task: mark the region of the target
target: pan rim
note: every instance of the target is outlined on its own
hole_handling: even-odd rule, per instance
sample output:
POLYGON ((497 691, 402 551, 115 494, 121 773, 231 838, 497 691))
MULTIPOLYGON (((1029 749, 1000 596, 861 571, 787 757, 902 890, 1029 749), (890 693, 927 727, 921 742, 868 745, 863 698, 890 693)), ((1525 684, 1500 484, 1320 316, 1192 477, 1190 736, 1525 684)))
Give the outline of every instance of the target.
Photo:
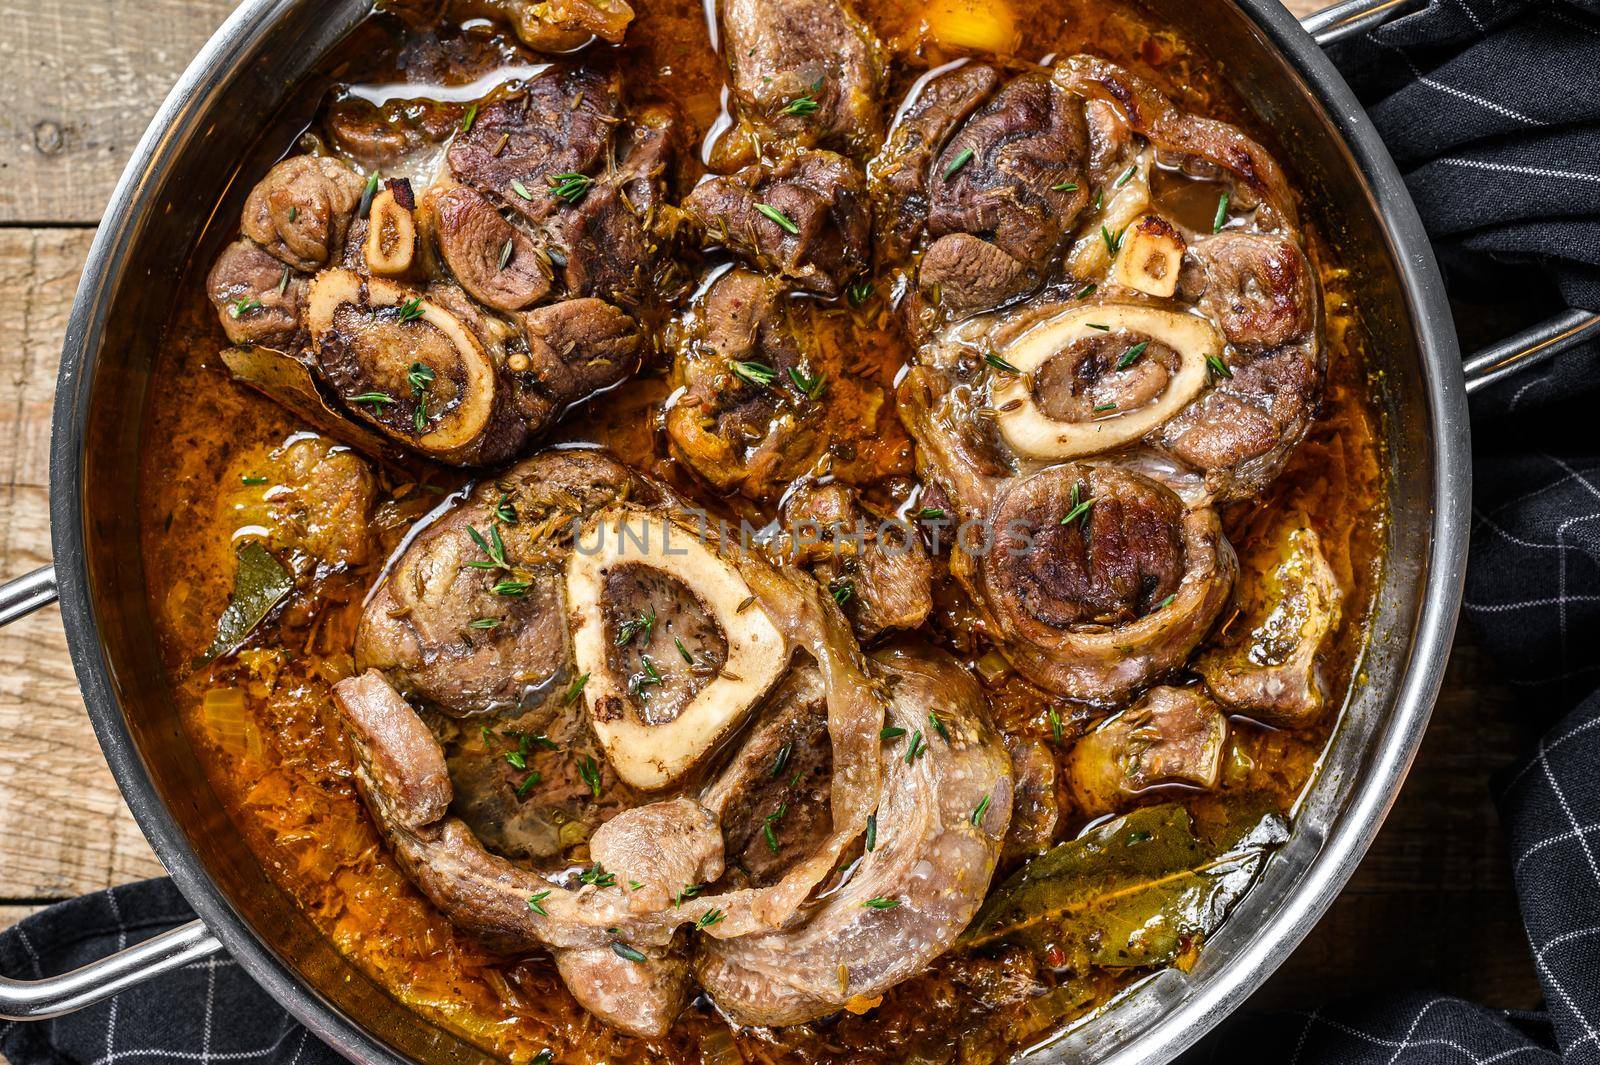
MULTIPOLYGON (((1177 1009, 1112 1051, 1101 1065, 1168 1060, 1200 1038, 1267 978, 1320 919, 1376 836, 1414 757, 1441 685, 1463 591, 1471 486, 1469 431, 1457 341, 1432 247, 1392 159, 1354 95, 1320 48, 1277 0, 1226 0, 1239 7, 1300 78, 1347 147, 1374 203, 1407 300, 1434 430, 1431 445, 1434 473, 1431 555, 1405 670, 1396 689, 1394 717, 1365 785, 1331 829, 1326 844, 1268 922, 1253 946, 1235 956, 1177 1009)), ((144 222, 162 170, 172 162, 165 149, 172 131, 200 121, 204 102, 295 0, 245 0, 221 26, 185 71, 149 125, 119 180, 89 254, 71 310, 58 379, 51 435, 51 531, 63 622, 76 675, 101 749, 131 812, 180 891, 233 958, 303 1025, 351 1061, 397 1064, 408 1061, 314 990, 262 941, 202 865, 171 809, 162 802, 126 722, 100 634, 86 551, 84 480, 89 403, 111 290, 144 222)))

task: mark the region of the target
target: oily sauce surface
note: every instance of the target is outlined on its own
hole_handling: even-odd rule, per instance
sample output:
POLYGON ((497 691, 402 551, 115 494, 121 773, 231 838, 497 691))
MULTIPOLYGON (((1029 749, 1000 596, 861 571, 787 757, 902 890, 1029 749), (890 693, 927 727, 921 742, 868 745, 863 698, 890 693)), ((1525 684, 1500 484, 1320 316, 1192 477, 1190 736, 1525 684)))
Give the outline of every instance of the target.
MULTIPOLYGON (((236 538, 285 520, 322 536, 318 514, 277 489, 284 445, 312 436, 291 414, 233 381, 217 357, 226 342, 202 293, 208 243, 197 256, 155 368, 140 483, 142 549, 166 670, 196 751, 237 830, 271 876, 340 950, 410 1008, 505 1060, 528 1062, 549 1048, 557 1061, 991 1061, 1095 1007, 1127 980, 1108 973, 1078 978, 1021 1005, 990 1009, 986 990, 1007 975, 1003 964, 978 971, 956 951, 891 992, 876 1009, 790 1029, 733 1032, 703 1001, 690 1006, 666 1040, 647 1044, 616 1034, 575 1006, 546 957, 498 958, 453 929, 405 878, 382 844, 353 786, 351 756, 339 731, 329 687, 352 672, 352 641, 363 597, 409 529, 467 482, 462 473, 422 465, 379 468, 379 502, 370 534, 357 529, 340 569, 303 558, 302 591, 234 657, 197 665, 232 588, 236 538)), ((1307 246, 1323 281, 1328 380, 1320 417, 1266 496, 1225 513, 1227 536, 1244 555, 1270 515, 1292 507, 1307 513, 1346 594, 1332 703, 1342 704, 1358 670, 1383 533, 1380 439, 1361 334, 1343 273, 1313 229, 1307 246)), ((880 299, 855 312, 825 309, 823 365, 835 386, 829 418, 841 428, 834 472, 889 509, 913 497, 913 449, 894 411, 893 381, 910 354, 880 299)), ((992 9, 1011 21, 1021 60, 1093 50, 1152 78, 1183 108, 1239 122, 1260 134, 1203 54, 1126 3, 1035 0, 992 9)), ((646 0, 619 56, 637 100, 672 100, 701 140, 721 114, 721 64, 709 46, 702 7, 684 0, 646 0)), ((568 416, 550 442, 595 442, 710 505, 765 521, 749 501, 715 500, 669 457, 659 422, 667 359, 659 354, 641 375, 568 416)), ((507 57, 488 29, 420 38, 379 14, 356 35, 333 68, 347 81, 461 81, 507 57)), ((961 598, 946 587, 928 634, 984 674, 997 726, 1045 740, 1059 761, 1092 717, 1088 710, 1052 699, 1014 676, 984 671, 961 598)), ((1226 775, 1231 785, 1269 793, 1286 812, 1307 786, 1336 717, 1319 728, 1289 733, 1236 722, 1226 775)), ((901 61, 888 99, 898 99, 918 72, 947 58, 919 41, 922 24, 953 0, 865 0, 856 6, 901 61)), ((456 123, 460 104, 408 110, 399 102, 388 106, 399 120, 456 123)), ((681 152, 680 191, 700 173, 699 152, 681 152)), ((1083 821, 1068 815, 1055 838, 1072 838, 1083 821)), ((1046 963, 1032 975, 1048 987, 1056 979, 1046 963)), ((218 212, 230 228, 237 204, 218 212)))

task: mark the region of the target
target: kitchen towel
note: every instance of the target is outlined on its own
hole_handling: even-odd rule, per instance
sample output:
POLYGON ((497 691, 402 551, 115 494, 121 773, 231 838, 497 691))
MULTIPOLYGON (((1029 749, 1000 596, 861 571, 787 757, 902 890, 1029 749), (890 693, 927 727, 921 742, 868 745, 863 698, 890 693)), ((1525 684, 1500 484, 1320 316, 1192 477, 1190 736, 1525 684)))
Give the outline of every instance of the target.
MULTIPOLYGON (((1600 1062, 1600 438, 1590 429, 1600 397, 1600 345, 1589 345, 1491 389, 1473 401, 1476 499, 1465 615, 1523 697, 1518 712, 1550 721, 1538 748, 1498 784, 1497 799, 1507 828, 1522 912, 1547 1008, 1537 1013, 1514 1013, 1422 991, 1332 1003, 1299 1014, 1241 1015, 1189 1055, 1189 1061, 1305 1065, 1600 1062)), ((1390 146, 1434 240, 1454 295, 1467 304, 1504 301, 1600 308, 1600 0, 1435 0, 1425 9, 1341 46, 1336 56, 1390 146)), ((277 1007, 233 962, 217 956, 61 1020, 0 1026, 0 1049, 13 1065, 84 1065, 201 1061, 313 1064, 341 1060, 277 1007)), ((0 972, 23 977, 63 971, 194 917, 169 881, 148 881, 55 906, 0 935, 0 972)))

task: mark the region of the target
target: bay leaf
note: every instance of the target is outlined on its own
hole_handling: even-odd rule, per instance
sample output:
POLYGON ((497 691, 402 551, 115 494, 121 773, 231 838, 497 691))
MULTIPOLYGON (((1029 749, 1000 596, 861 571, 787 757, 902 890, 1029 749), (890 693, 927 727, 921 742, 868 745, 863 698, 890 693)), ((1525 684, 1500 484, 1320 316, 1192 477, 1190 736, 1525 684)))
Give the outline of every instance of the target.
POLYGON ((1040 950, 1053 946, 1064 954, 1067 964, 1077 969, 1151 967, 1169 964, 1178 958, 1187 940, 1210 933, 1254 878, 1271 847, 1286 838, 1286 825, 1276 812, 1242 795, 1231 822, 1198 832, 1187 809, 1175 803, 1143 807, 1095 827, 1077 839, 1063 843, 1028 863, 993 893, 964 936, 964 945, 975 948, 1001 941, 1016 941, 1040 950))
POLYGON ((217 621, 215 638, 197 663, 203 664, 233 652, 248 638, 251 633, 287 595, 293 586, 293 576, 260 542, 249 540, 239 545, 236 551, 238 563, 229 602, 217 621))

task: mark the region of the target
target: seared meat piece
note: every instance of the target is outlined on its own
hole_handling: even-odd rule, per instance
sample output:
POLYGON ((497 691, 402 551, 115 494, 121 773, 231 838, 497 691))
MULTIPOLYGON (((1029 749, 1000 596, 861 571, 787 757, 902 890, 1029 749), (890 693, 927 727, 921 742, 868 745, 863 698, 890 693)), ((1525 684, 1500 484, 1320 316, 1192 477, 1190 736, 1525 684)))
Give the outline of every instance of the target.
POLYGON ((730 84, 745 122, 770 129, 775 140, 799 145, 830 147, 858 157, 876 148, 882 130, 879 103, 886 69, 881 43, 843 0, 722 0, 719 6, 723 53, 730 65, 730 84))
POLYGON ((1131 129, 1172 155, 1196 158, 1224 171, 1233 179, 1231 202, 1234 209, 1249 210, 1261 207, 1256 220, 1259 229, 1283 228, 1292 232, 1297 224, 1297 212, 1283 171, 1265 149, 1234 125, 1181 112, 1153 85, 1108 61, 1095 56, 1075 55, 1056 63, 1054 79, 1072 92, 1112 105, 1131 129))
POLYGON ((678 948, 640 950, 619 939, 617 945, 555 951, 558 973, 578 1004, 602 1021, 632 1035, 648 1039, 664 1037, 685 1004, 690 970, 685 952, 678 948), (642 960, 618 955, 618 947, 635 953, 642 960))
POLYGON ((1236 604, 1240 612, 1223 631, 1223 637, 1193 664, 1212 693, 1230 707, 1279 728, 1297 728, 1317 724, 1325 710, 1329 684, 1324 659, 1341 619, 1342 590, 1324 555, 1320 539, 1303 514, 1293 513, 1269 528, 1243 552, 1236 604))
POLYGON ((1147 614, 1176 592, 1186 573, 1181 527, 1185 509, 1177 495, 1150 479, 1092 467, 1068 466, 1023 479, 1008 490, 997 509, 998 543, 982 564, 986 581, 1006 589, 1006 597, 1028 619, 1057 629, 1085 624, 1120 626, 1147 614))
POLYGON ((882 149, 873 159, 868 170, 878 205, 879 257, 886 263, 904 262, 922 231, 931 207, 930 171, 952 131, 998 86, 1001 77, 993 67, 973 62, 953 68, 919 83, 899 114, 882 149))
POLYGON ((1224 233, 1196 244, 1190 256, 1200 269, 1186 272, 1185 288, 1199 289, 1200 308, 1215 317, 1233 348, 1223 360, 1227 373, 1152 436, 1152 440, 1174 457, 1204 474, 1209 491, 1224 501, 1254 496, 1275 478, 1307 430, 1320 402, 1327 362, 1318 337, 1319 306, 1309 264, 1296 244, 1280 236, 1224 233))
POLYGON ((1060 800, 1057 794, 1057 767, 1054 753, 1044 741, 1021 734, 1005 734, 1004 741, 1011 758, 1014 787, 1013 815, 1005 841, 1003 857, 1009 859, 1031 856, 1047 849, 1053 844, 1060 817, 1060 800))
POLYGON ((720 277, 675 328, 673 382, 684 390, 666 414, 666 428, 673 453, 700 476, 719 488, 741 488, 753 496, 784 486, 814 464, 826 446, 826 436, 815 423, 820 408, 790 386, 796 374, 803 380, 814 379, 816 371, 808 363, 802 322, 781 282, 735 268, 720 277))
POLYGON ((698 185, 684 201, 684 208, 705 227, 710 238, 735 250, 764 272, 780 274, 804 288, 832 298, 864 267, 870 239, 870 223, 864 178, 852 162, 831 152, 805 151, 793 154, 773 167, 758 163, 729 176, 712 177, 698 185))
POLYGON ((524 83, 519 93, 482 104, 469 131, 454 138, 446 156, 453 177, 515 210, 533 224, 547 220, 564 202, 556 193, 565 175, 592 176, 610 148, 614 128, 623 120, 619 79, 614 71, 559 63, 524 83))
POLYGON ((759 934, 702 940, 695 965, 698 979, 722 1011, 741 1024, 778 1025, 800 1023, 834 1012, 852 1000, 870 999, 923 968, 952 944, 982 904, 1013 806, 1009 760, 998 737, 983 722, 983 697, 975 681, 946 655, 900 648, 875 657, 890 692, 889 724, 917 737, 923 737, 930 708, 936 708, 945 731, 926 735, 926 755, 887 758, 875 816, 874 846, 791 927, 759 934))
POLYGON ((961 317, 998 306, 1030 285, 1030 275, 1026 266, 989 241, 965 232, 943 236, 929 247, 921 260, 918 273, 919 281, 929 299, 954 316, 961 317))
POLYGON ((219 256, 207 279, 207 292, 230 343, 239 344, 290 345, 300 327, 306 292, 306 279, 251 241, 241 240, 229 245, 219 256))
POLYGON ((348 735, 357 746, 359 763, 372 782, 369 795, 382 805, 382 819, 400 829, 415 830, 443 818, 452 798, 442 750, 423 722, 377 670, 370 670, 339 683, 337 690, 339 705, 349 724, 348 735))
POLYGON ((796 665, 764 705, 748 736, 702 797, 702 803, 716 812, 721 822, 730 865, 747 875, 754 886, 763 887, 777 882, 785 872, 823 846, 833 831, 829 800, 832 772, 825 690, 820 673, 808 664, 796 665))
POLYGON ((925 293, 937 287, 939 299, 961 314, 993 304, 997 290, 1010 297, 1035 280, 1061 249, 1072 224, 1090 197, 1083 173, 1088 150, 1086 126, 1079 101, 1039 72, 1014 77, 948 138, 926 178, 929 204, 925 227, 935 243, 930 250, 932 270, 925 264, 919 278, 925 293), (940 248, 952 233, 967 237, 960 249, 940 248), (976 237, 994 251, 979 248, 976 237))
POLYGON ((971 592, 999 649, 1024 676, 1048 690, 1086 701, 1110 702, 1183 663, 1225 606, 1237 562, 1204 495, 1173 477, 1171 487, 1150 475, 1168 476, 1153 465, 1124 460, 1115 464, 1034 466, 987 433, 966 404, 983 401, 969 388, 953 389, 949 381, 972 351, 958 344, 926 353, 937 365, 914 368, 901 383, 899 409, 919 447, 919 471, 952 501, 956 525, 977 521, 983 532, 955 542, 950 570, 971 592))
POLYGON ((520 39, 534 50, 558 55, 571 52, 598 38, 612 44, 620 44, 634 16, 633 8, 624 0, 473 0, 471 5, 493 11, 508 19, 520 39))
POLYGON ((274 547, 304 552, 329 568, 355 566, 367 562, 375 542, 368 524, 375 503, 376 487, 372 471, 365 459, 325 438, 303 435, 272 453, 264 465, 251 471, 270 482, 264 493, 274 547))
POLYGON ((565 407, 619 382, 636 370, 642 338, 637 321, 614 306, 595 298, 576 298, 534 309, 519 315, 527 346, 527 373, 532 375, 531 393, 524 393, 524 409, 539 412, 540 421, 550 422, 565 407))
POLYGON ((559 567, 576 522, 624 496, 638 500, 659 499, 650 488, 605 454, 580 451, 542 453, 477 486, 468 500, 426 528, 413 541, 368 602, 357 632, 355 650, 358 669, 382 668, 402 691, 446 713, 463 715, 517 702, 525 696, 562 696, 572 676, 559 567), (502 543, 506 566, 498 566, 473 533, 491 547, 502 543), (476 621, 494 621, 493 627, 472 627, 476 621))
POLYGON ((1067 764, 1072 790, 1084 815, 1091 818, 1123 810, 1151 788, 1176 784, 1207 790, 1218 784, 1227 737, 1227 722, 1214 704, 1196 689, 1156 687, 1135 705, 1109 718, 1077 742, 1067 764))
POLYGON ((597 864, 627 886, 630 910, 644 915, 662 910, 681 897, 686 888, 715 882, 722 876, 724 844, 716 813, 691 799, 683 797, 635 807, 619 814, 596 831, 590 843, 591 856, 597 864))
POLYGON ((278 259, 300 271, 312 271, 337 259, 363 190, 364 180, 342 162, 328 157, 298 156, 280 162, 255 186, 246 201, 241 218, 241 233, 278 259))
POLYGON ((860 637, 867 640, 891 628, 911 629, 923 623, 932 608, 932 566, 923 543, 908 523, 880 518, 865 510, 850 488, 835 481, 822 485, 802 484, 784 499, 783 520, 792 542, 789 558, 807 562, 813 574, 833 592, 860 637))
POLYGON ((564 257, 563 278, 568 296, 595 296, 633 309, 657 293, 656 267, 677 223, 678 211, 665 203, 665 183, 673 152, 673 122, 666 110, 655 108, 639 114, 619 151, 619 159, 573 206, 565 208, 552 220, 551 229, 564 257))
POLYGON ((542 301, 552 290, 552 268, 549 255, 540 242, 506 221, 488 198, 468 186, 454 186, 430 194, 424 201, 427 223, 444 261, 460 285, 477 300, 496 311, 513 312, 542 301))

